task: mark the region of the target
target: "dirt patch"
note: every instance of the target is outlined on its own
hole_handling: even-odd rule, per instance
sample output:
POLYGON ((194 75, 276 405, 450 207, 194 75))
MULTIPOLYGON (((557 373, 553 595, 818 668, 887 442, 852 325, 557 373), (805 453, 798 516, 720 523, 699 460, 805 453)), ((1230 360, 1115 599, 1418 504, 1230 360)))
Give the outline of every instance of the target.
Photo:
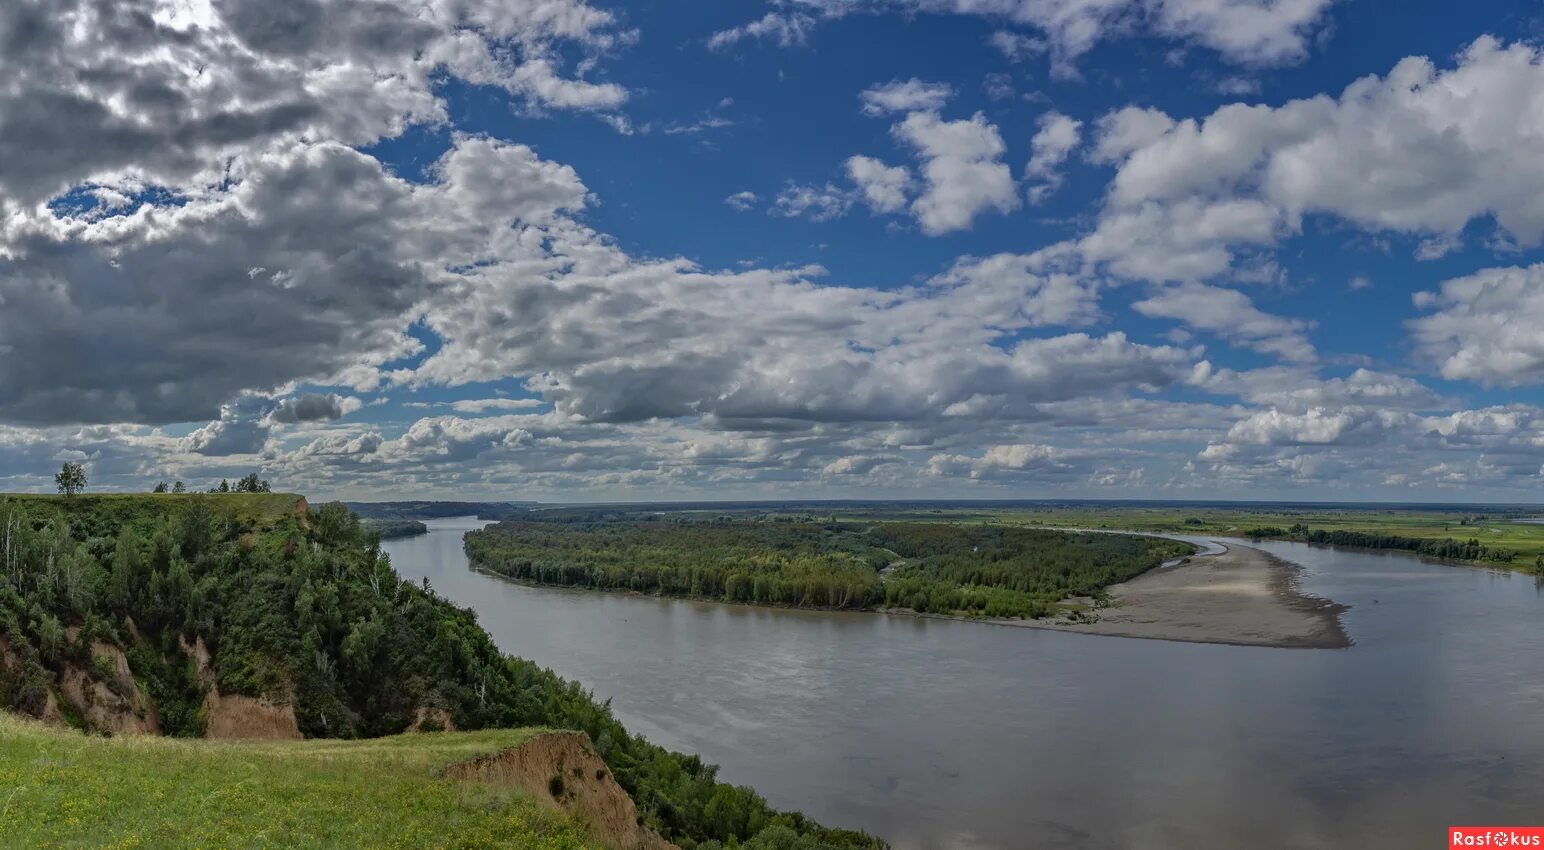
POLYGON ((236 695, 222 695, 214 682, 211 653, 200 636, 191 643, 179 635, 179 644, 183 652, 195 663, 200 683, 208 689, 202 708, 205 720, 205 738, 224 740, 301 740, 303 736, 299 729, 293 705, 260 698, 236 695))
MULTIPOLYGON (((65 699, 91 730, 121 734, 160 735, 159 718, 149 700, 134 683, 131 674, 127 679, 129 687, 121 693, 108 683, 73 665, 67 665, 59 680, 59 688, 65 699)), ((123 653, 115 647, 111 647, 120 658, 123 653)), ((127 675, 127 664, 125 659, 121 667, 127 675)))
POLYGON ((200 683, 210 688, 213 684, 212 657, 201 637, 196 637, 194 642, 190 644, 185 638, 179 635, 178 640, 181 649, 195 664, 200 683))
POLYGON ((211 688, 203 703, 206 738, 224 740, 301 740, 303 736, 298 727, 293 705, 277 703, 266 699, 235 695, 222 695, 217 688, 211 688))
POLYGON ((580 823, 592 839, 613 850, 673 850, 677 847, 640 822, 634 802, 617 783, 583 732, 555 732, 539 735, 521 745, 484 758, 450 766, 444 772, 448 778, 516 787, 533 796, 538 802, 564 812, 580 823))
POLYGON ((435 707, 421 707, 416 710, 414 720, 404 732, 415 733, 430 731, 444 731, 451 732, 457 730, 452 717, 446 709, 435 707))

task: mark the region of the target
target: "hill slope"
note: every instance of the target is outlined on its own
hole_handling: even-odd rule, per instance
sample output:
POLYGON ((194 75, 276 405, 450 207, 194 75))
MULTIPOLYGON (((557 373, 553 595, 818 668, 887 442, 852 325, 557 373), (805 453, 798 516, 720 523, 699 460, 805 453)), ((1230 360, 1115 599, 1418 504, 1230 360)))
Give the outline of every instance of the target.
MULTIPOLYGON (((632 849, 646 846, 614 834, 588 834, 582 823, 601 813, 593 807, 568 813, 513 783, 447 778, 460 764, 525 750, 559 748, 578 763, 585 752, 565 735, 523 730, 408 735, 357 741, 221 743, 139 736, 110 738, 90 736, 0 714, 0 785, 11 790, 0 816, 0 832, 13 846, 386 848, 509 846, 541 850, 632 849)), ((589 784, 609 786, 607 802, 630 814, 633 807, 613 781, 588 774, 589 784)))
POLYGON ((104 734, 155 733, 179 737, 374 738, 416 729, 478 730, 535 726, 583 731, 646 824, 687 850, 737 842, 743 847, 856 848, 883 846, 866 835, 821 827, 798 814, 775 812, 753 790, 717 782, 716 768, 633 736, 581 686, 498 649, 470 611, 452 606, 425 587, 401 580, 356 516, 336 502, 312 510, 301 497, 203 495, 88 498, 0 497, 0 708, 104 734))

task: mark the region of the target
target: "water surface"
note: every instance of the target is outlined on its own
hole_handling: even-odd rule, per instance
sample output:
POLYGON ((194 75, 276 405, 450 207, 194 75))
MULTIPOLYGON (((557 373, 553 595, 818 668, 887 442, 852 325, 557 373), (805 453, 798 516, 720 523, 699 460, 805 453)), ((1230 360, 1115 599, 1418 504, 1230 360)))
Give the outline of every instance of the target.
POLYGON ((430 520, 431 534, 386 543, 398 571, 473 609, 501 647, 584 683, 612 704, 629 729, 722 766, 722 779, 751 785, 780 807, 800 809, 821 821, 876 832, 898 848, 1217 848, 1438 847, 1446 825, 1544 823, 1544 591, 1531 576, 1427 563, 1404 555, 1344 552, 1289 542, 1260 547, 1306 567, 1303 589, 1353 606, 1345 619, 1356 645, 1344 650, 1295 650, 1146 641, 877 614, 801 612, 519 585, 468 569, 460 535, 480 520, 430 520))

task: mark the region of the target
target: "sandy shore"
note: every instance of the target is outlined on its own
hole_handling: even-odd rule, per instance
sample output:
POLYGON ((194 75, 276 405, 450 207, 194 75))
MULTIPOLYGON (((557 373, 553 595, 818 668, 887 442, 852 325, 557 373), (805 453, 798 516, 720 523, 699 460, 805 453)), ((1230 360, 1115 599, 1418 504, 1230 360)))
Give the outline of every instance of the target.
POLYGON ((1230 542, 1222 554, 1195 556, 1179 564, 1155 569, 1129 582, 1111 587, 1112 606, 1090 612, 1098 618, 1096 622, 1069 622, 1062 620, 998 620, 994 624, 1126 637, 1239 645, 1302 648, 1345 648, 1352 643, 1339 618, 1346 606, 1301 593, 1296 583, 1301 567, 1258 549, 1230 542))

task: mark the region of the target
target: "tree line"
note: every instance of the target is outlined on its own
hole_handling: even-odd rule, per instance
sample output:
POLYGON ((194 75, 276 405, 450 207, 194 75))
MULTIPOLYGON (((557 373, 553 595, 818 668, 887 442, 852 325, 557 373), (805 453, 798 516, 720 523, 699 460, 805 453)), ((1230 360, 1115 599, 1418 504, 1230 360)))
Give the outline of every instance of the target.
POLYGON ((1411 552, 1441 559, 1509 563, 1513 561, 1513 552, 1488 547, 1474 537, 1467 540, 1420 538, 1377 532, 1313 529, 1299 522, 1288 528, 1267 526, 1247 529, 1244 534, 1251 539, 1279 538, 1319 544, 1376 549, 1391 549, 1411 552))

